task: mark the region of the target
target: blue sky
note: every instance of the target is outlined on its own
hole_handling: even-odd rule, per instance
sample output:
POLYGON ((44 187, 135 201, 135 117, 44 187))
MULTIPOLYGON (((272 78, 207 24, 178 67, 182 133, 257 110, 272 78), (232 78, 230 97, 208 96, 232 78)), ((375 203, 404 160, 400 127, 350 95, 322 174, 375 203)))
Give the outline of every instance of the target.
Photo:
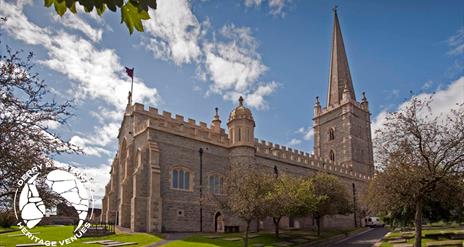
POLYGON ((66 127, 50 124, 56 131, 84 149, 87 155, 55 157, 58 161, 72 163, 86 169, 90 175, 95 177, 97 194, 101 195, 103 185, 107 182, 110 163, 117 149, 117 134, 130 85, 123 66, 135 67, 136 80, 134 94, 136 101, 204 122, 211 122, 215 107, 219 107, 224 128, 228 114, 237 102, 238 95, 244 95, 248 106, 252 108, 256 123, 256 137, 311 152, 312 148, 311 128, 314 99, 319 95, 324 105, 326 100, 329 66, 331 33, 333 24, 332 6, 338 4, 339 16, 354 85, 358 98, 364 90, 369 100, 374 129, 380 127, 386 111, 395 110, 410 97, 410 92, 426 95, 437 91, 435 111, 446 112, 455 102, 464 101, 464 1, 440 1, 333 1, 273 0, 200 1, 174 0, 159 0, 159 7, 151 20, 144 22, 145 32, 129 35, 125 26, 120 23, 119 13, 105 13, 101 19, 95 13, 74 15, 68 13, 62 18, 56 16, 53 9, 44 8, 41 1, 0 1, 0 16, 8 16, 8 22, 1 27, 2 42, 15 48, 35 52, 37 65, 35 69, 48 84, 58 100, 75 99, 75 116, 66 127))

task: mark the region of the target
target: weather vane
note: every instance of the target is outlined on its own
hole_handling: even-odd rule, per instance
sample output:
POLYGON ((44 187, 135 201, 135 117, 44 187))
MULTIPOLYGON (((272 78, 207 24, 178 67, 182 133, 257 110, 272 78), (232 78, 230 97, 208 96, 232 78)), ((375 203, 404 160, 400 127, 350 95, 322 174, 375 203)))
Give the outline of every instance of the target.
POLYGON ((333 5, 335 6, 331 9, 335 12, 337 12, 338 6, 339 5, 333 5))

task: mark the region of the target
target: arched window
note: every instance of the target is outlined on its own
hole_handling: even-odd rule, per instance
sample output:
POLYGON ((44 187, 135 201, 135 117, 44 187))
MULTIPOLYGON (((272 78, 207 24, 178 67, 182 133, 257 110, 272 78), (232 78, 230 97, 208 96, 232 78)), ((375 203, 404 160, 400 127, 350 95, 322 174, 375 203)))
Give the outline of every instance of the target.
POLYGON ((190 190, 190 171, 187 170, 182 168, 176 168, 172 170, 172 172, 171 185, 173 189, 184 190, 190 190))
POLYGON ((239 142, 242 140, 241 136, 242 138, 241 128, 238 128, 238 140, 239 142))
POLYGON ((208 178, 208 186, 209 192, 213 193, 214 194, 219 194, 217 195, 223 194, 224 177, 217 175, 210 175, 208 178))
POLYGON ((329 158, 331 161, 335 161, 335 154, 333 150, 330 150, 329 157, 329 158))
POLYGON ((330 128, 328 132, 329 141, 330 140, 334 140, 335 138, 335 133, 333 132, 335 132, 333 128, 330 128))

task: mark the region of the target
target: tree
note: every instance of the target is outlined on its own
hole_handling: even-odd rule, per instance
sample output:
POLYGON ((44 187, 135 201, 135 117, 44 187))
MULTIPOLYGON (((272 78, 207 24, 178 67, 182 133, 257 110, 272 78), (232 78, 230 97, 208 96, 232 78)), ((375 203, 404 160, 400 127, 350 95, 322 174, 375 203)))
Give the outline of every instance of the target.
MULTIPOLYGON (((18 179, 34 166, 43 167, 42 172, 46 172, 45 167, 53 167, 53 155, 68 152, 79 152, 77 148, 53 132, 49 129, 49 124, 65 124, 70 116, 71 103, 67 101, 61 104, 52 99, 44 81, 39 78, 38 74, 32 71, 33 66, 32 61, 33 56, 31 52, 27 57, 23 57, 21 52, 13 52, 8 46, 5 54, 0 54, 0 197, 1 207, 11 207, 18 179)), ((41 192, 41 196, 46 204, 56 202, 47 186, 40 179, 37 186, 41 192)))
POLYGON ((314 218, 316 222, 317 230, 317 234, 319 237, 321 228, 320 223, 321 218, 327 215, 342 214, 346 214, 352 211, 349 195, 346 188, 340 181, 336 176, 323 173, 319 173, 314 176, 310 178, 310 182, 314 185, 314 192, 317 197, 320 197, 320 199, 312 213, 314 218))
POLYGON ((455 186, 461 184, 463 180, 464 158, 464 104, 458 104, 455 108, 445 115, 433 114, 430 105, 432 98, 424 99, 414 97, 399 110, 388 114, 383 128, 378 131, 375 138, 376 156, 379 171, 371 182, 369 189, 370 204, 379 211, 390 212, 396 212, 401 208, 414 210, 415 234, 415 247, 421 246, 422 234, 422 223, 424 206, 428 199, 433 198, 440 201, 445 201, 455 186))
POLYGON ((231 167, 226 177, 224 189, 226 197, 222 198, 218 198, 218 202, 221 208, 224 210, 232 213, 244 221, 246 224, 244 239, 244 246, 248 247, 248 236, 250 229, 250 225, 252 221, 260 216, 265 210, 265 195, 270 191, 271 183, 273 176, 267 173, 265 170, 258 168, 256 164, 250 164, 236 163, 231 165, 231 167))
MULTIPOLYGON (((295 214, 297 210, 301 209, 300 206, 300 202, 302 198, 299 193, 300 186, 303 181, 301 178, 291 177, 285 174, 283 174, 272 180, 270 189, 266 195, 265 200, 265 204, 267 207, 266 211, 267 211, 266 215, 272 218, 274 223, 275 231, 275 235, 278 239, 279 235, 279 226, 281 219, 285 216, 289 216, 295 214)), ((310 190, 309 194, 313 195, 310 190)))
POLYGON ((131 35, 135 29, 140 32, 144 31, 142 23, 142 20, 147 20, 151 18, 147 10, 157 8, 157 0, 44 0, 44 5, 49 8, 53 5, 58 15, 63 16, 66 12, 68 10, 73 13, 77 13, 76 6, 76 1, 82 6, 86 12, 90 12, 96 9, 98 15, 102 15, 107 8, 113 12, 116 12, 119 8, 121 12, 121 23, 124 22, 129 30, 131 35))

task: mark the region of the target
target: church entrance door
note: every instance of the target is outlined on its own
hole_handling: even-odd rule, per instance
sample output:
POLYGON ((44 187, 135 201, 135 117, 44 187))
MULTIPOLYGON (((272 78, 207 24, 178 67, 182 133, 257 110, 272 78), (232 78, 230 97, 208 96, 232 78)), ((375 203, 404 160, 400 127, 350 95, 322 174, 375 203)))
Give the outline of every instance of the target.
POLYGON ((214 223, 215 227, 215 232, 224 232, 224 219, 223 215, 219 212, 218 211, 215 215, 214 223))

